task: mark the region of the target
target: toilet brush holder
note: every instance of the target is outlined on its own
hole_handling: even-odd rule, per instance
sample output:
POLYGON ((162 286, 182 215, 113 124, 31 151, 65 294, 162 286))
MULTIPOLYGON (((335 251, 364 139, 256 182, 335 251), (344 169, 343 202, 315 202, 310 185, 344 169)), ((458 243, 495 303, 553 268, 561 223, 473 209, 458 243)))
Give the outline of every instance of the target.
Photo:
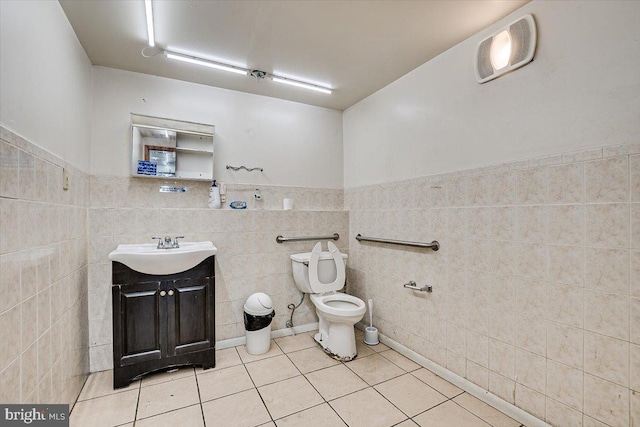
POLYGON ((378 333, 378 331, 376 327, 369 326, 371 327, 365 327, 365 334, 364 343, 371 346, 379 344, 378 333))

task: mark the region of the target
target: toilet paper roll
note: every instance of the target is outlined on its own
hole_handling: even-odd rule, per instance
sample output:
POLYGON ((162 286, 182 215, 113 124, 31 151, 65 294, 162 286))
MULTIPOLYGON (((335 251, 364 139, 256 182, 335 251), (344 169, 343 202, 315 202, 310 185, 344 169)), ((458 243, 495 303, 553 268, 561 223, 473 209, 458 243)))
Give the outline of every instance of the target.
POLYGON ((284 210, 292 210, 293 208, 293 199, 286 198, 283 200, 283 204, 284 210))

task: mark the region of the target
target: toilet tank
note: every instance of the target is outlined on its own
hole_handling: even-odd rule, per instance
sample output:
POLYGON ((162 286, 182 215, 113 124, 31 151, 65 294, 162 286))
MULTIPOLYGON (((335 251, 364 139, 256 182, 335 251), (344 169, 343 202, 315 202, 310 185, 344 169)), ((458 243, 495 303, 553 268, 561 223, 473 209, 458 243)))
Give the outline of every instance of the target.
MULTIPOLYGON (((324 292, 327 290, 314 290, 309 281, 309 263, 311 256, 311 252, 291 255, 293 275, 296 286, 301 292, 310 294, 324 292)), ((321 283, 332 283, 336 278, 336 265, 329 251, 325 251, 320 253, 320 258, 318 264, 318 277, 321 283)), ((348 258, 347 254, 341 253, 344 260, 348 258)), ((344 286, 344 282, 339 288, 334 290, 340 289, 344 286)))

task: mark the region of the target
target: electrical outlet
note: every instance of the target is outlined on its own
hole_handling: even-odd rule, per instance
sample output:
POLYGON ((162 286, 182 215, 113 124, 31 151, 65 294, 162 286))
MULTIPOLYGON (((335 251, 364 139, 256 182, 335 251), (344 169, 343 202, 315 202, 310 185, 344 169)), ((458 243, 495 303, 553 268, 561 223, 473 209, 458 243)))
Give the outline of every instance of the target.
POLYGON ((63 168, 62 172, 63 174, 62 178, 62 182, 63 190, 68 190, 69 188, 69 177, 68 172, 66 168, 63 168))

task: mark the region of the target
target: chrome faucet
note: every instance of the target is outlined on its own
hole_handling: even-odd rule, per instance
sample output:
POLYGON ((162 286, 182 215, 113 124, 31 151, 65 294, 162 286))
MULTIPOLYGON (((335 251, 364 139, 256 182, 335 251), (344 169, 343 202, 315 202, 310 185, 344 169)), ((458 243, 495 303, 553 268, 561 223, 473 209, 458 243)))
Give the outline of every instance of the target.
POLYGON ((178 248, 180 247, 178 241, 178 239, 184 238, 184 236, 177 236, 172 240, 170 236, 165 236, 164 238, 155 236, 153 236, 152 239, 157 239, 158 241, 157 249, 169 249, 178 248))

